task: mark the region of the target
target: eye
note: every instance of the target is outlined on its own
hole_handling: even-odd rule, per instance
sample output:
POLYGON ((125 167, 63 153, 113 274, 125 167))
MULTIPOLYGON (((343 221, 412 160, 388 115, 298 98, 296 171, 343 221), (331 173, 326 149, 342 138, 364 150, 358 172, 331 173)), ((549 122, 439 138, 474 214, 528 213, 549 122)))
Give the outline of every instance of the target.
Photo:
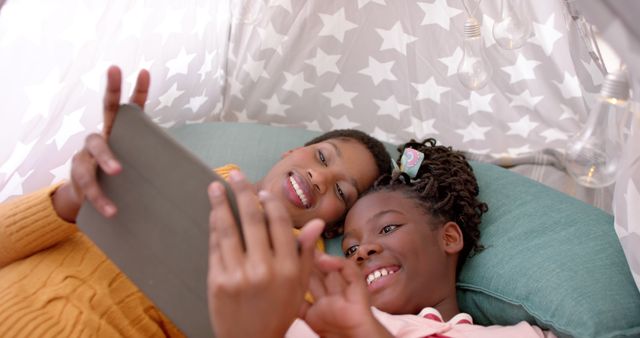
POLYGON ((379 233, 382 234, 387 234, 392 232, 396 230, 401 226, 397 224, 391 224, 383 226, 379 233))
POLYGON ((322 151, 320 149, 318 152, 318 157, 321 163, 325 166, 327 166, 327 162, 325 157, 322 151))
POLYGON ((336 184, 336 190, 339 197, 342 201, 346 203, 346 196, 344 192, 341 188, 340 185, 336 184))
POLYGON ((344 252, 345 257, 348 258, 352 256, 357 252, 358 246, 359 245, 353 245, 346 249, 344 252))

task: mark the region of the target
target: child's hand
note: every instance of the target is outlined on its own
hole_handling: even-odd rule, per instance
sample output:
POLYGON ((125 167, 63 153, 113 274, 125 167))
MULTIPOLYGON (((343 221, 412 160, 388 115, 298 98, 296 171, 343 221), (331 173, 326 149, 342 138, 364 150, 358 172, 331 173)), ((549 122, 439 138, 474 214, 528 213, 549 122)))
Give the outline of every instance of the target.
POLYGON ((305 311, 304 318, 305 322, 318 334, 322 337, 391 337, 390 333, 379 323, 372 313, 369 296, 364 278, 355 263, 348 260, 322 254, 316 258, 316 269, 312 274, 310 282, 310 290, 316 301, 305 311))
POLYGON ((282 337, 296 317, 308 285, 315 244, 324 226, 324 222, 317 220, 309 222, 302 230, 298 238, 301 252, 298 251, 298 243, 292 232, 293 224, 284 206, 272 196, 261 192, 260 199, 256 196, 250 184, 246 182, 239 172, 231 172, 231 183, 237 201, 247 250, 243 250, 241 239, 225 195, 223 186, 218 182, 212 183, 209 190, 212 207, 210 218, 210 242, 208 288, 208 296, 211 322, 217 337, 282 337))
MULTIPOLYGON (((74 222, 81 205, 85 198, 91 202, 98 212, 107 217, 113 216, 116 211, 116 206, 103 192, 96 179, 96 170, 97 166, 110 175, 114 175, 121 171, 121 166, 111 151, 107 142, 120 105, 122 71, 118 67, 113 66, 108 69, 107 76, 107 84, 104 97, 103 117, 104 119, 103 130, 101 134, 94 133, 86 137, 84 147, 72 158, 71 180, 58 188, 53 196, 53 206, 57 214, 67 221, 74 222)), ((143 108, 147 98, 150 81, 149 73, 143 69, 139 74, 136 83, 130 102, 143 108)))

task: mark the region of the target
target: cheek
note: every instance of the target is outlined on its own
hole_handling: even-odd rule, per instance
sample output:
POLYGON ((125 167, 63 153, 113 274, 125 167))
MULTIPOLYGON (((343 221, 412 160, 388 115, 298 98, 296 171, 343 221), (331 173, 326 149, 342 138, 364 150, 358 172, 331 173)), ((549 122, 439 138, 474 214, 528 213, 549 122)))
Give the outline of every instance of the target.
POLYGON ((341 201, 336 198, 331 198, 325 197, 322 201, 317 210, 318 214, 316 216, 328 222, 328 223, 332 223, 340 219, 346 213, 346 209, 344 205, 341 201))

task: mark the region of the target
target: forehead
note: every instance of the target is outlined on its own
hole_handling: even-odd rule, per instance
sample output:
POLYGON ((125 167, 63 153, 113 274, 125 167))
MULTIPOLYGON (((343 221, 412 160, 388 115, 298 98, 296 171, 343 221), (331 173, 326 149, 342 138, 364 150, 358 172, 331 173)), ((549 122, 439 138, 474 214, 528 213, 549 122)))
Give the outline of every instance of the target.
POLYGON ((345 222, 345 233, 351 228, 364 226, 369 223, 374 222, 377 218, 392 214, 399 215, 406 217, 414 217, 425 220, 425 215, 424 211, 413 199, 408 197, 403 193, 399 191, 379 191, 368 194, 357 201, 347 214, 345 222))

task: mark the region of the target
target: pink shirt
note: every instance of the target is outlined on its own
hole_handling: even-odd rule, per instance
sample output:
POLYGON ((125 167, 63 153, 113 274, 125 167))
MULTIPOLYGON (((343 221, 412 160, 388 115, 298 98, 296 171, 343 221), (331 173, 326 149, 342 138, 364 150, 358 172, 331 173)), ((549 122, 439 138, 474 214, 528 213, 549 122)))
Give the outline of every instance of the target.
MULTIPOLYGON (((551 332, 542 330, 525 322, 521 322, 513 326, 486 326, 474 325, 471 316, 465 313, 460 313, 445 323, 437 309, 426 307, 417 315, 394 315, 386 313, 372 307, 373 314, 394 337, 419 338, 425 337, 440 338, 452 338, 461 337, 486 338, 514 337, 525 338, 529 337, 536 338, 552 338, 557 337, 551 332)), ((290 327, 286 337, 297 338, 318 337, 303 320, 297 319, 290 327)))

